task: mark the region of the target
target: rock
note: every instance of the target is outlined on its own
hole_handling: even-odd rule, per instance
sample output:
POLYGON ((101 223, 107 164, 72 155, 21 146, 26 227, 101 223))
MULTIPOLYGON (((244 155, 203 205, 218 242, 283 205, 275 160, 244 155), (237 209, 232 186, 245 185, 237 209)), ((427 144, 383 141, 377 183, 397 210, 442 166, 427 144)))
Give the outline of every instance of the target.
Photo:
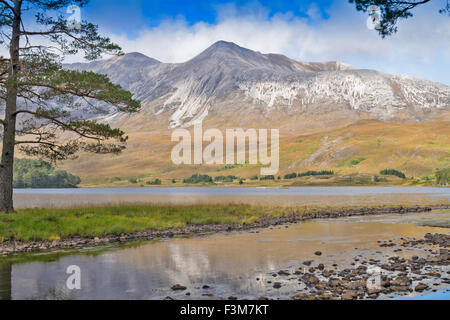
POLYGON ((435 271, 430 271, 432 272, 428 272, 426 275, 433 277, 437 277, 440 278, 441 276, 441 274, 440 273, 435 271))
POLYGON ((320 251, 316 251, 314 254, 318 256, 321 256, 322 254, 322 252, 320 251))
POLYGON ((307 260, 303 262, 304 265, 309 266, 310 266, 313 261, 314 260, 307 260))
POLYGON ((344 291, 341 297, 342 300, 353 300, 357 299, 358 296, 356 291, 352 290, 347 290, 345 291, 344 291))
POLYGON ((238 298, 234 296, 230 296, 229 295, 228 300, 237 300, 238 298))
POLYGON ((391 280, 391 285, 394 286, 400 286, 398 287, 408 286, 410 285, 412 281, 407 277, 403 277, 405 276, 401 277, 398 277, 392 281, 391 280))
POLYGON ((401 264, 402 263, 396 263, 392 265, 392 269, 390 270, 399 271, 405 271, 407 270, 406 266, 401 264))
POLYGON ((362 280, 357 280, 359 281, 351 281, 343 282, 342 284, 344 288, 351 290, 357 290, 361 288, 365 288, 366 286, 366 282, 362 280))
POLYGON ((95 243, 99 243, 100 241, 99 237, 95 237, 94 240, 95 243))
POLYGON ((380 289, 376 288, 371 288, 367 290, 368 295, 375 295, 375 296, 379 294, 381 291, 380 289))
POLYGON ((381 286, 385 288, 389 287, 391 285, 390 280, 386 277, 388 276, 382 276, 381 282, 381 286))
POLYGON ((300 293, 296 294, 297 295, 291 297, 292 300, 305 300, 305 299, 307 295, 304 293, 300 293))
POLYGON ((186 287, 179 284, 176 284, 174 285, 170 288, 174 291, 182 291, 187 289, 186 287))
POLYGON ((289 276, 290 274, 290 273, 284 270, 280 270, 278 273, 278 275, 285 276, 289 276))
POLYGON ((332 300, 334 299, 332 295, 328 294, 322 294, 319 296, 319 300, 332 300))
POLYGON ((301 278, 302 280, 309 285, 313 285, 319 283, 319 279, 315 276, 311 274, 306 274, 302 277, 301 278))
POLYGON ((318 290, 323 291, 323 290, 327 290, 328 286, 328 282, 324 281, 321 282, 317 284, 315 284, 315 288, 318 290))
POLYGON ((428 285, 421 283, 420 283, 415 287, 415 291, 418 292, 423 292, 425 290, 429 288, 428 285))
POLYGON ((323 271, 325 267, 324 264, 319 264, 318 267, 318 269, 322 271, 322 269, 323 271))
POLYGON ((203 285, 202 289, 210 289, 210 286, 206 285, 203 285))
POLYGON ((343 282, 343 280, 337 279, 336 279, 332 278, 334 279, 329 279, 328 284, 329 286, 333 288, 333 287, 336 288, 342 286, 343 282))
POLYGON ((278 289, 280 289, 282 286, 280 282, 276 282, 273 284, 273 288, 278 289))
POLYGON ((333 271, 328 270, 324 270, 322 273, 322 274, 325 278, 329 278, 333 273, 333 271))
POLYGON ((294 296, 290 298, 293 300, 315 300, 315 296, 306 294, 307 293, 299 293, 294 296))

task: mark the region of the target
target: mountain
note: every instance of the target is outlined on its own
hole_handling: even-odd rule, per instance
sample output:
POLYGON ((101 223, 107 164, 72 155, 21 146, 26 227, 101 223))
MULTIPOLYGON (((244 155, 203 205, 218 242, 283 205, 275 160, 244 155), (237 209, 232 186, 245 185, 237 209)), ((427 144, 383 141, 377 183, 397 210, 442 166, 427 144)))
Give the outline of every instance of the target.
POLYGON ((450 111, 450 86, 409 76, 392 75, 374 70, 359 69, 341 62, 300 62, 279 54, 263 54, 220 40, 189 61, 182 63, 164 63, 138 53, 132 53, 102 61, 65 65, 68 69, 87 70, 105 74, 114 82, 131 91, 142 103, 142 111, 133 115, 111 114, 101 120, 125 130, 130 137, 127 150, 119 157, 86 155, 67 164, 66 168, 83 178, 84 182, 98 182, 113 177, 135 177, 149 174, 159 178, 180 179, 195 173, 232 174, 247 177, 260 173, 256 167, 231 168, 216 166, 176 166, 171 163, 170 152, 174 144, 170 141, 171 129, 178 127, 188 127, 201 121, 206 128, 279 128, 281 137, 280 174, 319 169, 333 169, 341 174, 355 174, 361 172, 378 173, 380 169, 395 168, 413 176, 432 174, 435 168, 448 166, 450 162, 450 111))

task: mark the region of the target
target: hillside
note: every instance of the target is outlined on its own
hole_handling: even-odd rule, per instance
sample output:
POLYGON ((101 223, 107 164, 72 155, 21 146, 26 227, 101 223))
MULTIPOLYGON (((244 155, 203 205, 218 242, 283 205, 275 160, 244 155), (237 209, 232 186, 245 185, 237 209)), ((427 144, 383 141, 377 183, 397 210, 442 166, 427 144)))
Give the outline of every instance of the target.
MULTIPOLYGON (((450 136, 448 131, 449 121, 440 121, 421 123, 389 123, 373 120, 363 120, 357 123, 336 129, 303 134, 282 136, 280 140, 280 176, 293 172, 304 172, 310 170, 334 170, 339 176, 360 173, 378 174, 381 169, 394 168, 406 173, 408 177, 421 177, 434 174, 435 168, 450 167, 450 136), (351 164, 355 160, 359 160, 359 164, 351 164)), ((127 185, 126 181, 130 178, 142 177, 143 181, 158 178, 168 181, 172 179, 180 180, 194 173, 208 174, 212 176, 231 175, 247 178, 260 174, 260 166, 245 165, 228 168, 224 165, 185 165, 177 166, 171 163, 170 152, 175 143, 170 143, 170 130, 161 129, 157 132, 149 130, 131 134, 127 150, 119 156, 82 156, 76 160, 66 162, 64 166, 75 174, 81 176, 84 184, 102 184, 115 177, 121 178, 123 182, 116 182, 113 186, 127 185)))
POLYGON ((127 150, 120 156, 82 156, 75 161, 69 161, 63 166, 83 178, 84 184, 101 183, 116 176, 125 179, 141 176, 168 179, 182 179, 194 173, 207 173, 213 175, 235 175, 246 178, 259 174, 259 166, 244 165, 226 169, 222 166, 175 166, 171 161, 170 152, 175 143, 169 141, 173 128, 186 127, 202 122, 204 128, 274 128, 280 130, 280 176, 292 172, 321 169, 332 169, 340 175, 362 173, 377 174, 381 169, 392 168, 404 171, 408 176, 419 177, 432 174, 436 168, 448 167, 450 163, 450 86, 407 76, 390 75, 374 70, 361 70, 340 62, 313 63, 296 61, 278 54, 264 54, 240 47, 232 43, 219 41, 186 63, 166 64, 138 53, 90 63, 68 65, 67 68, 93 71, 106 74, 116 83, 131 91, 142 102, 143 108, 139 114, 128 116, 111 114, 101 120, 124 129, 130 136, 127 150))

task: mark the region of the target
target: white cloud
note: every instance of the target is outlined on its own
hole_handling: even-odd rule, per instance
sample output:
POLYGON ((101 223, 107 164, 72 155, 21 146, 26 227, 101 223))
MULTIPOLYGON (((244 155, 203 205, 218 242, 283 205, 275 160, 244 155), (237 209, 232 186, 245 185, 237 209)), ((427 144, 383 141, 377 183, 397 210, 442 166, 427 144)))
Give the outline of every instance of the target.
MULTIPOLYGON (((137 51, 164 62, 185 62, 201 52, 216 41, 221 40, 231 41, 248 48, 265 53, 282 53, 291 58, 304 61, 325 61, 336 60, 352 64, 361 68, 370 68, 391 73, 414 75, 450 84, 450 76, 447 72, 450 68, 450 18, 437 13, 438 7, 428 6, 415 11, 415 17, 399 23, 399 32, 388 39, 381 39, 377 33, 365 27, 367 16, 355 10, 354 5, 341 1, 328 10, 329 19, 322 19, 318 6, 311 5, 305 13, 310 17, 304 18, 294 17, 291 13, 279 14, 269 17, 266 9, 260 5, 238 8, 233 5, 219 6, 217 23, 211 24, 200 22, 191 26, 181 18, 174 20, 166 20, 158 26, 141 30, 137 36, 131 39, 125 34, 109 34, 112 40, 122 46, 125 52, 137 51)), ((68 61, 80 60, 80 56, 72 58, 68 61)))

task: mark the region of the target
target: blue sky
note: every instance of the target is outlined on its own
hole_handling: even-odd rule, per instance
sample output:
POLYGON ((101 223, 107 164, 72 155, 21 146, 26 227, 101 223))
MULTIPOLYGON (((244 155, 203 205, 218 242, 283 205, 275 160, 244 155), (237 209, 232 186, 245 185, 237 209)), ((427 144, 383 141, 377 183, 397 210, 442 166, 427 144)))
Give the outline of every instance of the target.
POLYGON ((198 22, 216 23, 219 16, 221 8, 233 5, 241 10, 249 10, 258 6, 262 6, 270 16, 280 13, 291 13, 300 17, 308 17, 307 12, 312 4, 316 4, 324 18, 327 16, 325 10, 334 2, 329 0, 318 0, 314 1, 306 0, 249 0, 231 1, 227 0, 201 1, 172 0, 158 1, 152 0, 148 1, 142 0, 92 0, 86 8, 86 14, 94 18, 98 21, 116 31, 123 31, 124 24, 132 28, 128 30, 131 34, 137 29, 144 26, 156 26, 169 19, 176 19, 182 17, 186 22, 192 25, 198 22), (101 12, 106 14, 97 14, 101 12))
POLYGON ((138 51, 164 62, 185 62, 218 40, 232 41, 242 46, 265 53, 281 53, 298 60, 307 61, 327 61, 336 60, 351 64, 361 68, 374 69, 388 73, 412 75, 450 84, 450 18, 437 13, 444 0, 436 0, 414 11, 415 17, 399 24, 399 33, 387 39, 381 39, 376 32, 367 28, 366 23, 368 16, 364 13, 356 11, 354 7, 345 0, 245 0, 234 1, 222 0, 207 1, 167 0, 163 1, 125 0, 91 0, 90 4, 82 10, 82 18, 99 25, 102 33, 107 34, 127 52, 138 51))

